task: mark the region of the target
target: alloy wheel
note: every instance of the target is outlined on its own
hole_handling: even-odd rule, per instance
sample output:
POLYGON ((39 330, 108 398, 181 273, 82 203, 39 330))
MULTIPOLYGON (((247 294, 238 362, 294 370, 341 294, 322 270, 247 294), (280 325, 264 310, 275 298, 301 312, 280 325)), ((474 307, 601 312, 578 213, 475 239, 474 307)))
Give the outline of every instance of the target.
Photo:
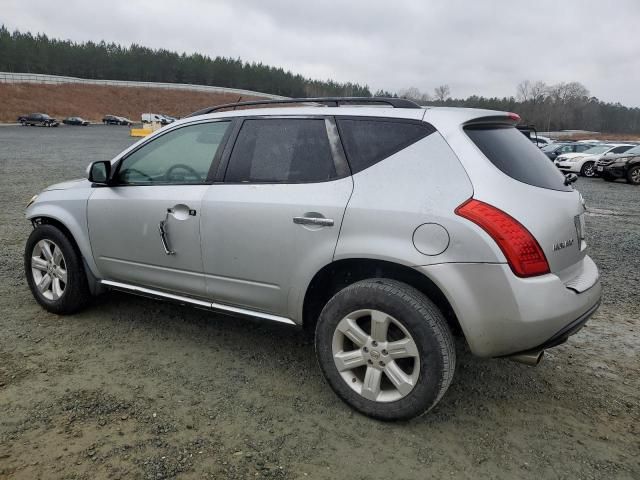
POLYGON ((51 240, 43 239, 36 243, 33 249, 31 257, 31 271, 35 286, 45 299, 52 301, 58 300, 63 295, 67 285, 67 269, 64 256, 59 246, 51 240))
POLYGON ((420 371, 420 358, 417 345, 408 330, 395 318, 379 310, 365 309, 355 311, 344 317, 338 324, 333 335, 332 350, 335 365, 345 383, 358 394, 369 400, 379 402, 391 402, 399 400, 409 394, 417 383, 420 371))
POLYGON ((584 176, 588 177, 592 177, 595 176, 594 165, 593 163, 590 163, 586 165, 583 172, 584 176))

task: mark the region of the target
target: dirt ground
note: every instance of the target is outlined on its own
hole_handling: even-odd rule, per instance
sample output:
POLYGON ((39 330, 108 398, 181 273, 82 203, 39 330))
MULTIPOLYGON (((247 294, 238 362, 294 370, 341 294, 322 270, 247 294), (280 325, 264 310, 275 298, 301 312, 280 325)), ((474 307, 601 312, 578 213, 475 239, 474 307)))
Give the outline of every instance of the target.
POLYGON ((640 243, 640 187, 581 178, 576 185, 588 202, 587 232, 591 254, 603 273, 604 305, 581 332, 564 345, 551 350, 536 369, 504 360, 482 360, 472 357, 459 341, 457 374, 450 389, 432 413, 405 423, 380 423, 355 413, 335 396, 320 375, 309 340, 296 328, 224 316, 118 293, 106 294, 80 314, 63 318, 45 312, 33 300, 25 282, 22 263, 24 243, 31 227, 22 215, 27 199, 50 183, 82 176, 89 161, 109 158, 132 142, 123 127, 0 128, 0 415, 0 479, 118 479, 211 478, 336 479, 419 478, 640 479, 640 243))
MULTIPOLYGON (((36 112, 46 113, 60 121, 69 116, 78 116, 93 122, 101 122, 103 117, 108 114, 127 117, 135 122, 140 122, 142 113, 147 112, 158 113, 181 117, 208 106, 236 102, 240 99, 239 94, 169 89, 70 84, 53 85, 37 84, 0 84, 0 122, 16 122, 18 116, 36 112)), ((241 101, 257 99, 259 97, 242 96, 241 101)))

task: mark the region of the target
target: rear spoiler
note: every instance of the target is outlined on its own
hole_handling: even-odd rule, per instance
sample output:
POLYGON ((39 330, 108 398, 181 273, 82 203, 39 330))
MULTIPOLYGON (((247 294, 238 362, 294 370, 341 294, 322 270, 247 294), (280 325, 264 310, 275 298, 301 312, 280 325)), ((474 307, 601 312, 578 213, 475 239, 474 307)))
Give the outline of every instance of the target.
POLYGON ((515 126, 521 121, 521 117, 517 113, 505 112, 507 113, 486 116, 473 118, 474 119, 469 120, 463 124, 464 127, 468 126, 483 125, 496 125, 515 126))

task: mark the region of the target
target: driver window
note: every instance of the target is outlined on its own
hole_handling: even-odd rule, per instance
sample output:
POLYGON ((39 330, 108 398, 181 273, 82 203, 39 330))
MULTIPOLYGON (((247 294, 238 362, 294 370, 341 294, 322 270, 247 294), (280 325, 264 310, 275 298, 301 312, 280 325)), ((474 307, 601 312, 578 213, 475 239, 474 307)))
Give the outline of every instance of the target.
POLYGON ((203 123, 179 128, 161 136, 142 147, 124 159, 118 172, 117 178, 118 184, 152 185, 157 184, 199 184, 205 182, 214 157, 230 122, 219 122, 203 123))

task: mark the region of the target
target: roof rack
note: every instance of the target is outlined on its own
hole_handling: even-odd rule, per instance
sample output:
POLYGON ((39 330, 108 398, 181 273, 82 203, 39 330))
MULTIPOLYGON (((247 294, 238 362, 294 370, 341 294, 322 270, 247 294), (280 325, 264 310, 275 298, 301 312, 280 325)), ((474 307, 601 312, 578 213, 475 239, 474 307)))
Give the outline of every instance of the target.
POLYGON ((297 98, 270 100, 262 100, 239 102, 225 104, 206 108, 195 112, 188 117, 206 114, 226 109, 249 106, 280 104, 311 103, 317 103, 326 106, 338 107, 342 104, 385 104, 397 108, 422 108, 417 104, 410 100, 398 98, 376 97, 317 97, 313 98, 297 98))

